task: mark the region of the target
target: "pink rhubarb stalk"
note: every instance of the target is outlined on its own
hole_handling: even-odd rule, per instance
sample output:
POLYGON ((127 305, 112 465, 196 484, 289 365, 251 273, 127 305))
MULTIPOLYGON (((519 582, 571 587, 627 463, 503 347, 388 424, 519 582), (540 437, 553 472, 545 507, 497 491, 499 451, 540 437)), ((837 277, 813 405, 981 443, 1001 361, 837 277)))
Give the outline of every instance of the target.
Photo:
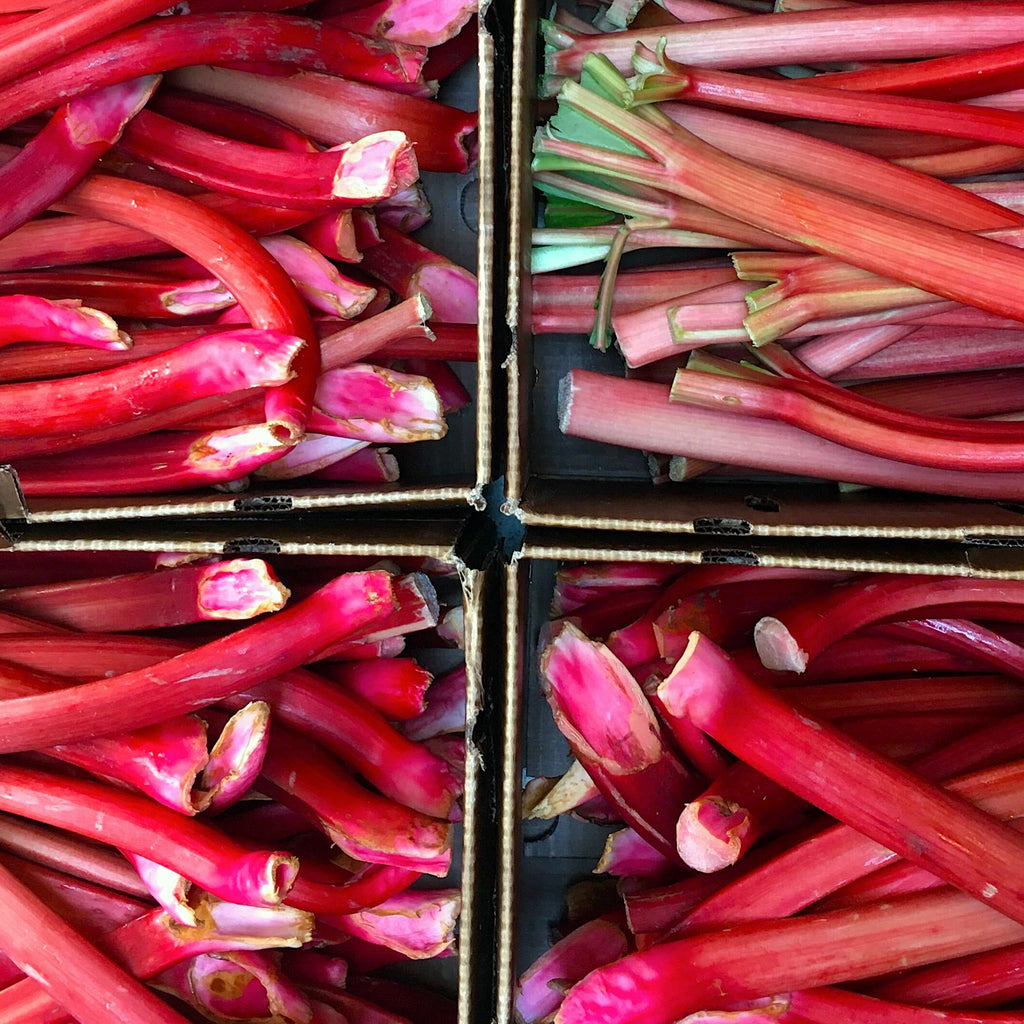
POLYGON ((361 267, 405 299, 419 292, 425 296, 437 318, 445 322, 475 324, 478 317, 477 279, 475 275, 422 245, 403 233, 385 225, 380 225, 382 244, 366 250, 361 267))
POLYGON ((417 0, 382 0, 328 19, 328 23, 335 23, 351 31, 366 35, 420 46, 435 47, 454 37, 466 24, 476 12, 478 5, 475 0, 445 0, 439 4, 424 5, 417 0))
POLYGON ((425 377, 365 364, 356 363, 320 374, 315 399, 316 410, 310 418, 310 429, 363 441, 381 443, 406 443, 421 440, 435 440, 443 437, 447 429, 441 402, 434 385, 425 377))
POLYGON ((598 919, 576 929, 555 944, 533 963, 518 981, 515 1000, 516 1015, 526 1024, 536 1024, 549 1018, 561 1004, 563 986, 580 980, 594 969, 612 962, 625 955, 628 949, 627 939, 620 928, 613 923, 598 919))
POLYGON ((422 713, 403 724, 401 731, 410 740, 420 742, 446 733, 466 731, 466 691, 467 679, 465 665, 434 680, 426 694, 426 708, 422 713))
POLYGON ((622 72, 630 72, 633 51, 638 41, 653 47, 664 36, 669 57, 686 60, 697 66, 741 68, 804 62, 846 61, 861 58, 873 61, 934 56, 1003 45, 1010 39, 1024 39, 1019 10, 1014 10, 1011 4, 972 5, 969 13, 937 3, 895 5, 887 14, 885 39, 875 39, 878 14, 870 9, 829 10, 795 13, 783 18, 767 15, 685 25, 632 30, 600 37, 576 36, 547 23, 543 26, 546 40, 553 48, 546 58, 546 72, 555 76, 579 74, 586 53, 601 52, 622 72))
POLYGON ((591 641, 573 625, 567 622, 548 646, 542 658, 542 685, 560 731, 566 736, 574 755, 587 770, 595 784, 631 827, 662 854, 674 859, 674 824, 678 811, 700 783, 668 749, 660 725, 637 682, 603 645, 591 641))
POLYGON ((145 573, 104 577, 0 590, 0 608, 31 616, 80 632, 102 632, 148 630, 183 625, 204 620, 242 620, 282 609, 289 595, 267 562, 259 559, 237 559, 205 565, 188 565, 145 573))
POLYGON ((269 738, 270 707, 262 701, 253 701, 231 716, 223 725, 201 776, 200 785, 211 812, 220 812, 240 801, 253 787, 261 770, 269 738))

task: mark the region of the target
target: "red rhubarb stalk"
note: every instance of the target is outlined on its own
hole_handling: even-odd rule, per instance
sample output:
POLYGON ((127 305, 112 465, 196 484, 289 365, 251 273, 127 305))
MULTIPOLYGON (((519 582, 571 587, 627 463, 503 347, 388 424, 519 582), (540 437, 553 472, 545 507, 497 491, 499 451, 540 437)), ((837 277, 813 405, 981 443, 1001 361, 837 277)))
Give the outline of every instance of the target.
POLYGON ((969 804, 924 781, 749 681, 719 649, 695 632, 689 648, 658 692, 670 714, 688 717, 729 749, 773 780, 913 862, 1011 915, 1022 916, 1015 884, 1004 865, 1024 843, 1017 834, 969 804), (822 775, 807 769, 809 742, 817 764, 828 764, 828 784, 821 784, 822 775), (881 793, 898 801, 904 810, 897 825, 887 811, 881 793), (735 715, 737 706, 743 706, 742 726, 737 730, 725 721, 727 706, 735 715), (771 730, 771 742, 763 741, 771 730))
POLYGON ((370 40, 315 21, 273 14, 235 13, 188 15, 146 22, 118 32, 18 79, 5 73, 0 91, 0 121, 6 126, 79 95, 140 76, 198 64, 252 59, 305 67, 310 70, 385 83, 407 83, 416 77, 422 65, 424 51, 399 44, 370 40))
POLYGON ((461 892, 457 889, 433 889, 425 891, 406 891, 372 907, 349 915, 332 915, 327 918, 327 923, 346 933, 399 952, 411 959, 426 959, 442 955, 453 947, 454 931, 461 908, 461 892))
POLYGON ((212 893, 230 901, 260 906, 274 906, 283 900, 290 889, 297 870, 297 861, 286 853, 248 852, 200 821, 187 818, 146 799, 90 781, 59 777, 35 770, 4 766, 0 771, 0 803, 4 810, 106 841, 139 855, 166 863, 212 893))
POLYGON ((803 672, 811 659, 833 643, 857 629, 888 618, 912 618, 915 610, 926 608, 934 612, 944 608, 949 615, 963 614, 964 608, 980 618, 1000 618, 1000 607, 1019 601, 1015 582, 945 577, 932 579, 881 575, 865 577, 836 587, 830 595, 816 601, 796 604, 776 618, 766 617, 755 628, 755 643, 764 665, 777 671, 803 672))
POLYGON ((100 1024, 114 1017, 143 1024, 184 1024, 184 1019, 89 944, 57 914, 0 866, 0 901, 3 907, 0 929, 0 948, 82 1024, 100 1024))
POLYGON ((342 575, 300 603, 227 636, 148 668, 54 693, 0 702, 5 751, 30 749, 143 726, 224 698, 248 686, 255 686, 290 669, 317 659, 327 645, 368 627, 395 607, 389 576, 380 571, 342 575))
POLYGON ((327 152, 297 153, 239 142, 215 135, 149 111, 142 111, 121 138, 120 147, 134 157, 198 185, 260 203, 291 208, 319 210, 374 203, 412 185, 419 176, 414 154, 402 132, 380 132, 327 152))
MULTIPOLYGON (((447 873, 451 859, 449 828, 446 822, 412 811, 373 793, 357 784, 325 750, 307 738, 282 727, 275 727, 265 758, 260 786, 265 787, 281 802, 313 817, 339 847, 349 856, 359 860, 443 876, 447 873)), ((306 903, 301 885, 288 899, 289 904, 304 909, 320 909, 306 903)))
POLYGON ((321 673, 373 707, 389 721, 404 721, 417 716, 425 709, 425 695, 434 677, 412 658, 396 658, 374 661, 327 664, 318 667, 321 673))
POLYGON ((237 559, 205 565, 188 565, 145 573, 104 577, 0 590, 0 608, 17 612, 83 632, 107 632, 157 629, 205 620, 243 620, 281 609, 290 595, 267 563, 259 559, 237 559))
POLYGON ((554 1020, 559 1024, 667 1024, 699 1009, 711 1009, 789 989, 838 984, 1021 941, 1021 927, 967 894, 941 891, 828 914, 741 926, 660 945, 594 971, 570 990, 554 1020))
POLYGON ((351 31, 365 35, 428 47, 435 47, 449 40, 459 32, 476 12, 478 5, 475 0, 445 0, 441 3, 425 6, 414 0, 382 0, 328 19, 328 23, 335 23, 351 31))

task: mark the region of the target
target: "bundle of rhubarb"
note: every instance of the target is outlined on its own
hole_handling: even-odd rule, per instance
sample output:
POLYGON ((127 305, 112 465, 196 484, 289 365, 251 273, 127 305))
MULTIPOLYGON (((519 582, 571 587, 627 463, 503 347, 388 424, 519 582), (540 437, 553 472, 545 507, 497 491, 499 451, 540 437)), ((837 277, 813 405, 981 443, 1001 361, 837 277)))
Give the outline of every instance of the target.
POLYGON ((0 403, 11 415, 0 429, 0 462, 14 465, 26 495, 109 495, 172 491, 212 485, 238 491, 254 480, 394 481, 399 469, 387 446, 444 437, 446 414, 467 405, 470 395, 448 361, 475 361, 477 294, 475 275, 411 237, 432 215, 420 171, 464 176, 474 164, 476 115, 433 99, 441 83, 476 55, 474 0, 442 0, 427 7, 413 0, 324 0, 311 4, 201 0, 175 6, 146 0, 61 1, 5 3, 0 20, 0 403))
POLYGON ((515 998, 519 1021, 565 1024, 815 1024, 1008 1024, 1024 1020, 1024 1011, 1002 1008, 1024 999, 1024 890, 1021 879, 1024 809, 1024 582, 936 576, 869 575, 805 569, 602 563, 561 570, 540 666, 541 686, 574 760, 562 777, 531 779, 524 796, 525 816, 551 820, 562 814, 615 826, 596 871, 618 879, 611 900, 575 893, 559 941, 522 975, 515 998))
POLYGON ((276 571, 263 560, 92 552, 52 556, 9 553, 0 560, 0 1015, 2 1021, 161 1024, 199 1021, 292 1024, 454 1024, 457 1009, 448 999, 395 978, 402 961, 452 957, 461 891, 449 876, 463 784, 466 683, 459 584, 450 565, 342 564, 341 559, 283 560, 276 571))
POLYGON ((558 106, 534 140, 534 182, 545 198, 534 239, 533 330, 538 334, 589 332, 596 348, 615 341, 625 360, 628 378, 576 368, 562 381, 559 414, 565 434, 653 452, 656 472, 675 480, 722 472, 798 474, 846 483, 973 497, 1017 498, 1024 494, 1024 402, 1024 286, 1024 8, 1001 2, 874 3, 869 0, 780 0, 774 13, 755 0, 616 0, 591 24, 564 10, 541 25, 547 47, 542 89, 558 106), (603 275, 557 273, 603 259, 603 275), (701 251, 699 260, 677 263, 685 249, 701 251))

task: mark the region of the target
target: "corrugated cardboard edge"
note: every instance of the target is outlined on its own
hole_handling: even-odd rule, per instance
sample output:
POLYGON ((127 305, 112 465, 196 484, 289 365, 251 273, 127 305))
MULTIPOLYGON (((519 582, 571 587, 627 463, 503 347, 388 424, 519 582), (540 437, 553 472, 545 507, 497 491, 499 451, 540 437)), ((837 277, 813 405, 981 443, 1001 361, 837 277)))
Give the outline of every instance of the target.
POLYGON ((479 96, 478 106, 479 112, 478 135, 480 140, 478 173, 479 191, 478 253, 477 267, 478 289, 478 323, 476 483, 466 499, 480 511, 487 505, 482 491, 491 480, 492 462, 493 375, 492 370, 494 323, 494 311, 492 297, 495 273, 495 202, 498 141, 495 117, 495 45, 492 37, 485 27, 487 4, 482 4, 478 22, 479 96))
POLYGON ((516 880, 521 851, 522 707, 525 682, 523 678, 523 644, 529 642, 529 624, 525 620, 530 561, 647 561, 689 564, 732 563, 770 567, 794 566, 870 572, 892 572, 970 576, 975 578, 1024 579, 1024 554, 1014 549, 973 549, 953 544, 899 545, 904 557, 898 559, 882 545, 864 540, 859 556, 851 542, 835 546, 829 541, 802 546, 783 542, 756 541, 750 546, 727 547, 711 539, 678 538, 678 546, 658 546, 651 537, 530 530, 522 548, 506 568, 505 677, 504 683, 505 719, 503 737, 500 824, 501 859, 499 877, 496 1024, 514 1024, 514 1008, 518 897, 516 880))
POLYGON ((507 375, 507 448, 505 474, 505 499, 503 510, 506 514, 517 515, 527 473, 525 431, 529 409, 525 404, 528 390, 522 379, 523 333, 522 285, 529 257, 527 238, 530 224, 524 224, 524 217, 531 208, 527 167, 532 137, 532 89, 527 86, 534 69, 536 46, 533 30, 527 32, 529 20, 520 0, 516 0, 514 7, 510 145, 508 304, 506 314, 508 326, 512 333, 512 347, 504 365, 507 375))
MULTIPOLYGON (((460 935, 469 937, 475 931, 477 910, 482 894, 478 891, 477 836, 489 817, 478 786, 482 765, 480 753, 472 741, 477 714, 483 703, 484 571, 469 568, 456 552, 464 520, 445 520, 428 523, 401 523, 394 540, 361 541, 332 528, 331 536, 313 540, 300 538, 288 523, 248 524, 264 532, 264 536, 242 535, 235 522, 198 524, 193 536, 185 523, 182 529, 161 530, 161 524, 146 523, 146 536, 84 535, 50 526, 25 528, 14 536, 0 533, 0 560, 4 550, 40 552, 69 551, 184 550, 198 554, 235 553, 240 544, 249 552, 288 555, 344 555, 375 558, 429 557, 454 565, 460 578, 465 612, 465 658, 467 673, 467 743, 463 831, 460 935)), ((481 1016, 481 1004, 491 999, 491 979, 475 972, 468 939, 460 948, 458 979, 459 1024, 480 1024, 491 1015, 481 1016)))

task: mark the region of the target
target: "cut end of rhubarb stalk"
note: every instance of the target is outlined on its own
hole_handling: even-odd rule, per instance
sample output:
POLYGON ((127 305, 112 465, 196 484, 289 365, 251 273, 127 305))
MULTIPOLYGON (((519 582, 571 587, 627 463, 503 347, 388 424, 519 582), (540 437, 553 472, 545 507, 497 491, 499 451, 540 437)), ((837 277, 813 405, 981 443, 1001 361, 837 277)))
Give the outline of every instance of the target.
POLYGON ((572 371, 562 378, 558 385, 557 404, 559 429, 564 434, 569 434, 572 417, 572 406, 575 390, 572 371))
POLYGON ((281 610, 290 596, 290 592, 276 577, 271 567, 262 559, 237 559, 208 567, 198 585, 198 608, 204 617, 210 619, 245 620, 262 614, 281 610))
POLYGON ((84 147, 99 143, 112 145, 119 140, 126 125, 146 104, 161 81, 161 75, 149 75, 137 79, 88 93, 69 102, 67 106, 66 124, 69 135, 77 145, 84 147))
POLYGON ((240 885, 239 899, 248 898, 256 905, 275 906, 283 902, 298 876, 299 863, 297 857, 281 852, 256 852, 238 861, 236 877, 240 885))
POLYGON ((391 196, 412 186, 419 177, 419 171, 412 146, 403 132, 389 131, 369 135, 344 148, 344 154, 332 186, 332 194, 339 199, 355 202, 371 203, 391 196))
POLYGON ((283 946, 297 948, 312 940, 315 919, 312 914, 288 906, 258 907, 221 901, 204 893, 196 909, 201 926, 209 928, 222 936, 233 936, 246 940, 247 948, 261 948, 283 946))
POLYGON ((176 316, 187 316, 202 315, 220 311, 235 305, 235 298, 216 278, 182 282, 160 294, 160 302, 169 314, 176 316))
POLYGON ((770 670, 804 673, 810 657, 801 648, 784 623, 773 617, 764 617, 756 625, 754 631, 755 647, 763 665, 770 670))
POLYGON ((446 263, 431 263, 421 267, 410 280, 410 289, 427 295, 436 318, 445 323, 474 324, 478 321, 478 283, 475 275, 461 267, 446 263))
POLYGON ((597 797, 599 792, 581 764, 575 759, 565 773, 557 779, 533 779, 524 790, 522 805, 523 819, 551 820, 597 797))
POLYGON ((542 686, 560 730, 577 753, 601 763, 602 768, 613 774, 632 773, 659 762, 665 753, 661 733, 650 705, 635 679, 604 645, 591 640, 571 623, 566 623, 545 650, 541 659, 542 686))
POLYGON ((461 895, 458 889, 441 889, 428 892, 420 891, 409 891, 390 898, 375 907, 343 917, 345 931, 368 941, 397 951, 411 959, 427 959, 439 956, 451 949, 454 943, 454 931, 461 909, 461 895))
POLYGON ((676 849, 683 861, 695 870, 705 873, 712 873, 736 863, 742 851, 742 840, 750 830, 750 818, 746 809, 730 801, 712 796, 699 798, 688 804, 679 817, 676 834, 676 849))
POLYGON ((262 701, 254 701, 230 717, 214 745, 202 777, 202 786, 207 807, 215 811, 223 810, 240 800, 253 786, 261 769, 269 737, 270 707, 262 701))
POLYGON ((189 463, 199 472, 219 475, 222 480, 243 476, 272 458, 277 457, 294 444, 289 424, 259 424, 236 429, 212 432, 202 436, 192 443, 189 453, 189 463))

